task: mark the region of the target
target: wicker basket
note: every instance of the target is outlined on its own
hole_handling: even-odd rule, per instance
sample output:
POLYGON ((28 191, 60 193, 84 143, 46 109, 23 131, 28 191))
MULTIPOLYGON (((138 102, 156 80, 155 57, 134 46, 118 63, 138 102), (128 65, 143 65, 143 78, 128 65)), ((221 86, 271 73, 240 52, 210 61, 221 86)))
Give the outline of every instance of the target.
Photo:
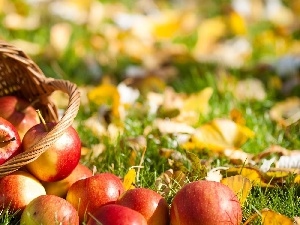
POLYGON ((0 96, 12 95, 21 97, 27 99, 35 108, 40 110, 46 121, 52 121, 57 122, 57 125, 43 138, 28 151, 19 154, 9 160, 0 166, 0 178, 17 170, 27 164, 33 161, 49 148, 64 132, 72 123, 78 112, 80 103, 80 94, 76 85, 68 81, 59 79, 47 78, 35 63, 21 50, 5 42, 0 40, 0 96), (67 93, 69 97, 69 102, 64 114, 61 119, 59 119, 57 109, 55 105, 49 97, 53 92, 58 90, 67 93))

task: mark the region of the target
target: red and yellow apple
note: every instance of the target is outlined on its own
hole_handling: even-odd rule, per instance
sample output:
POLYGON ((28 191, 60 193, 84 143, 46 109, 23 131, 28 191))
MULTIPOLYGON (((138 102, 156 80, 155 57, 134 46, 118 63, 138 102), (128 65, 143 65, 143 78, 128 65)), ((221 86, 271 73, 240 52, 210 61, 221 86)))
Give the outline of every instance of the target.
POLYGON ((62 225, 79 225, 79 218, 76 209, 68 202, 64 199, 54 195, 43 195, 34 199, 27 205, 22 213, 20 221, 20 225, 42 225, 40 224, 47 225, 53 225, 57 224, 62 225))
MULTIPOLYGON (((88 221, 87 225, 100 225, 98 224, 105 225, 147 225, 147 222, 145 218, 138 212, 127 207, 115 204, 108 204, 110 205, 106 205, 102 206, 95 211, 90 217, 88 221)), ((156 224, 159 225, 161 224, 156 224)))
POLYGON ((0 165, 7 161, 7 160, 21 152, 21 141, 18 133, 15 127, 10 122, 5 119, 1 117, 0 118, 0 165))
POLYGON ((89 177, 91 177, 93 174, 92 170, 90 169, 86 166, 80 163, 79 163, 71 173, 70 175, 63 179, 59 181, 53 182, 42 182, 42 183, 45 188, 47 194, 54 195, 64 198, 66 197, 67 192, 71 185, 77 181, 78 180, 83 179, 89 177))
POLYGON ((147 221, 147 225, 158 225, 156 224, 165 225, 169 225, 169 207, 165 199, 159 194, 153 190, 146 188, 136 188, 128 190, 117 200, 116 204, 128 207, 140 213, 144 216, 147 221))
POLYGON ((78 212, 79 216, 81 222, 86 221, 89 217, 89 213, 91 213, 100 207, 106 204, 114 203, 120 196, 124 191, 123 183, 120 178, 115 175, 111 173, 100 173, 84 179, 79 180, 72 184, 67 193, 66 200, 70 202, 75 208, 78 212))
POLYGON ((42 195, 46 195, 46 192, 42 184, 33 176, 29 173, 24 171, 16 171, 4 177, 0 178, 0 207, 8 208, 14 212, 18 211, 22 212, 26 205, 28 204, 35 198, 42 195))
MULTIPOLYGON (((81 142, 77 132, 71 125, 67 129, 59 139, 34 161, 26 165, 26 168, 35 176, 41 181, 52 182, 64 179, 71 174, 79 162, 81 154, 81 142)), ((57 124, 50 122, 45 124, 41 123, 34 126, 28 130, 24 137, 22 141, 23 151, 30 151, 30 148, 48 134, 48 132, 57 124)))
POLYGON ((215 225, 219 224, 226 225, 240 225, 242 220, 242 212, 240 203, 234 192, 227 186, 219 182, 202 180, 189 183, 182 187, 176 194, 171 204, 170 215, 170 219, 171 225, 180 225, 184 224, 193 225, 215 225))
POLYGON ((31 104, 31 103, 26 100, 19 97, 13 96, 3 96, 1 97, 0 98, 0 116, 9 121, 15 126, 19 134, 21 139, 22 139, 25 134, 32 126, 36 125, 40 121, 37 113, 35 109, 31 104))

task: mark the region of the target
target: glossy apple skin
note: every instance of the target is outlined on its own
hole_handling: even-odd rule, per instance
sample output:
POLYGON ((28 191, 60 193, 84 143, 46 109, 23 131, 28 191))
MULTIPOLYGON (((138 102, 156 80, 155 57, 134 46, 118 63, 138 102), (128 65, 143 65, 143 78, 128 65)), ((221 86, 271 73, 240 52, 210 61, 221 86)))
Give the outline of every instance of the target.
MULTIPOLYGON (((65 132, 56 142, 34 161, 26 165, 26 168, 35 176, 41 181, 52 182, 64 179, 73 171, 79 162, 81 154, 81 142, 77 132, 71 125, 65 132)), ((45 125, 41 123, 34 126, 28 130, 24 137, 22 141, 22 145, 23 151, 27 151, 36 143, 48 133, 44 126, 45 125)), ((47 123, 46 125, 50 131, 55 125, 55 123, 47 123)))
POLYGON ((92 170, 90 169, 86 166, 80 163, 79 163, 71 173, 70 175, 63 179, 59 181, 53 182, 42 182, 42 183, 45 188, 47 194, 51 195, 55 195, 60 197, 65 198, 68 190, 73 183, 74 183, 78 180, 83 179, 89 177, 91 177, 93 174, 92 170))
POLYGON ((201 180, 203 181, 197 181, 187 184, 177 192, 171 204, 170 217, 171 225, 216 225, 220 224, 225 225, 240 225, 242 220, 242 213, 241 206, 236 195, 234 193, 230 188, 223 184, 218 182, 201 180))
POLYGON ((33 106, 26 100, 15 96, 2 96, 4 97, 0 97, 0 116, 6 119, 12 123, 16 128, 18 132, 21 139, 22 141, 22 139, 25 134, 32 126, 36 125, 40 121, 37 113, 33 106))
POLYGON ((33 176, 29 173, 24 171, 16 171, 4 177, 0 178, 0 207, 9 208, 14 212, 18 210, 22 212, 26 205, 30 202, 35 198, 42 195, 46 194, 45 190, 41 183, 33 176))
POLYGON ((169 225, 169 207, 165 199, 161 195, 154 191, 150 189, 144 188, 137 188, 128 190, 117 200, 116 204, 122 205, 130 208, 142 214, 146 219, 148 225, 158 225, 156 224, 165 225, 169 225))
POLYGON ((99 221, 102 225, 147 225, 147 222, 145 218, 138 212, 127 207, 115 204, 110 204, 101 207, 96 210, 92 215, 94 215, 88 221, 87 225, 99 225, 99 221))
POLYGON ((76 181, 74 184, 72 184, 67 193, 66 200, 70 202, 78 212, 79 216, 81 222, 87 221, 89 216, 88 214, 91 213, 101 206, 107 204, 114 203, 120 196, 124 192, 124 188, 122 182, 119 177, 113 174, 109 173, 101 173, 90 177, 76 181))
POLYGON ((1 117, 0 118, 0 165, 2 164, 12 157, 20 153, 21 151, 21 141, 18 133, 16 129, 10 122, 5 119, 1 117))
POLYGON ((20 225, 28 225, 26 224, 35 225, 41 225, 39 224, 48 225, 52 225, 56 224, 63 225, 79 225, 79 218, 76 209, 68 202, 64 199, 54 195, 44 195, 36 198, 31 201, 25 208, 21 216, 20 225))

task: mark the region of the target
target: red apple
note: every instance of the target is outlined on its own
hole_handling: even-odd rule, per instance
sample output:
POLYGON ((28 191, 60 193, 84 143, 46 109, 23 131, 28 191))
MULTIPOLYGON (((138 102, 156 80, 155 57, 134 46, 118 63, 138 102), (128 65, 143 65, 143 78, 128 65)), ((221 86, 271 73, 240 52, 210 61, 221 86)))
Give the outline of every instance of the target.
POLYGON ((18 133, 16 129, 10 122, 5 119, 1 117, 0 118, 0 165, 7 161, 10 158, 21 152, 21 141, 18 133))
POLYGON ((212 181, 206 181, 197 181, 184 185, 176 194, 171 204, 170 217, 171 225, 180 225, 184 224, 193 225, 215 225, 219 224, 226 225, 240 225, 242 220, 242 213, 241 206, 237 197, 233 191, 227 186, 221 183, 212 181))
POLYGON ((15 212, 19 210, 22 212, 26 205, 30 202, 35 198, 41 195, 45 195, 46 193, 44 188, 40 182, 33 176, 29 173, 24 171, 16 171, 0 179, 0 207, 8 208, 15 212))
MULTIPOLYGON (((127 207, 115 204, 111 204, 100 207, 96 210, 94 214, 93 213, 88 221, 87 225, 100 225, 98 224, 105 225, 147 225, 147 222, 145 218, 138 212, 127 207)), ((161 224, 156 224, 159 225, 161 224)))
POLYGON ((44 195, 36 198, 31 201, 25 208, 21 216, 20 225, 28 225, 26 224, 35 225, 41 225, 39 224, 48 225, 52 225, 56 224, 63 225, 79 225, 79 218, 76 209, 68 202, 64 199, 54 195, 44 195))
POLYGON ((124 191, 123 184, 119 177, 113 174, 109 173, 101 173, 90 177, 76 181, 74 184, 72 184, 67 193, 66 200, 68 201, 77 209, 79 216, 81 222, 87 221, 89 212, 90 214, 95 210, 101 206, 106 204, 113 203, 117 200, 124 191))
POLYGON ((84 165, 79 163, 71 173, 71 174, 62 180, 54 182, 42 182, 42 183, 46 190, 46 193, 51 195, 55 195, 60 197, 65 198, 68 190, 70 186, 78 180, 83 179, 89 177, 91 177, 93 174, 92 170, 88 168, 88 167, 84 165))
MULTIPOLYGON (((75 168, 79 162, 81 154, 81 142, 77 132, 72 126, 70 126, 59 139, 34 161, 26 165, 26 168, 35 176, 42 181, 51 182, 61 180, 67 177, 75 168)), ((56 124, 51 122, 45 124, 41 123, 34 126, 28 130, 24 137, 22 141, 23 151, 28 151, 31 147, 45 136, 56 124)))
POLYGON ((142 214, 146 219, 148 225, 158 225, 156 224, 165 225, 169 225, 169 207, 165 199, 161 195, 154 191, 150 189, 144 188, 137 188, 128 190, 118 199, 116 203, 120 205, 128 207, 142 214))
POLYGON ((1 97, 0 98, 0 116, 11 122, 16 128, 19 134, 21 139, 23 138, 28 129, 35 125, 40 121, 37 113, 33 106, 27 100, 14 96, 3 96, 1 97))

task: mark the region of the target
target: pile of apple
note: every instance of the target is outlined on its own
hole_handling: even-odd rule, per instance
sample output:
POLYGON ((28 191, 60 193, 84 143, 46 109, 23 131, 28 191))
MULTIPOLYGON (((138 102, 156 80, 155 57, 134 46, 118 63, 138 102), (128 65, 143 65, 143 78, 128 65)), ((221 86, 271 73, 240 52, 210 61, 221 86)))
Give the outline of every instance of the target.
MULTIPOLYGON (((233 191, 221 183, 209 181, 198 181, 187 184, 176 193, 170 207, 164 198, 153 190, 145 188, 124 189, 122 179, 111 173, 93 173, 89 168, 79 162, 81 153, 81 141, 75 129, 71 126, 65 132, 52 146, 35 160, 24 167, 0 179, 0 211, 4 208, 8 208, 18 216, 21 225, 42 224, 46 225, 59 224, 78 225, 84 223, 88 225, 94 225, 98 224, 107 225, 195 225, 240 224, 242 219, 241 206, 233 191)), ((13 96, 0 97, 0 165, 21 152, 29 151, 31 147, 45 136, 56 125, 52 122, 46 122, 39 118, 37 111, 26 100, 13 96)))

